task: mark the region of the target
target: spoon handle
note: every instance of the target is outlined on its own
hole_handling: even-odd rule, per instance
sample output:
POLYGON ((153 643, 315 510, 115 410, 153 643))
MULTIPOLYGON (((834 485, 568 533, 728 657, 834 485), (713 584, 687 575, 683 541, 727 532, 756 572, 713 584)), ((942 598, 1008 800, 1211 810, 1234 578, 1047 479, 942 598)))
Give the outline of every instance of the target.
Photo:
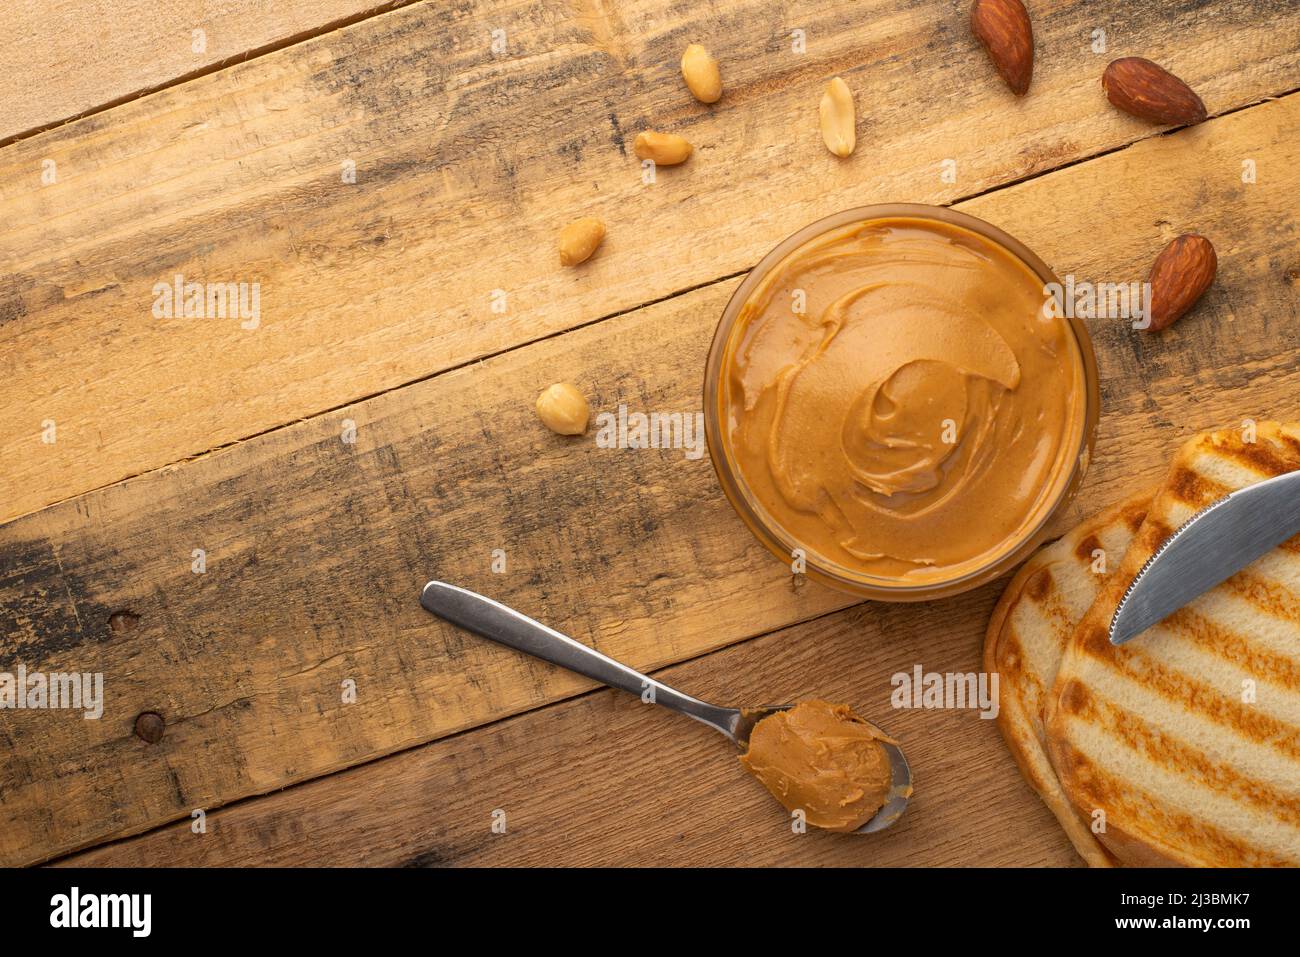
POLYGON ((674 710, 709 725, 735 741, 735 732, 740 714, 736 709, 721 708, 682 693, 483 595, 442 582, 430 581, 423 589, 420 602, 425 609, 442 618, 481 636, 674 710))

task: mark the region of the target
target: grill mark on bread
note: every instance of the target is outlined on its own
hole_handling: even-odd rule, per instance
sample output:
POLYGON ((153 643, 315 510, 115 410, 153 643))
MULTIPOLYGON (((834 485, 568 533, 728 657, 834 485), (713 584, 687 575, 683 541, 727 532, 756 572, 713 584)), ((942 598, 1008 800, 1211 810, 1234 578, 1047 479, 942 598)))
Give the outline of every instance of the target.
POLYGON ((1233 730, 1255 743, 1275 749, 1293 760, 1300 761, 1300 729, 1247 706, 1240 701, 1228 698, 1215 688, 1188 675, 1165 668, 1160 662, 1130 645, 1112 647, 1112 653, 1104 659, 1118 671, 1129 677, 1142 687, 1174 704, 1233 730))
POLYGON ((1047 594, 1052 590, 1053 582, 1050 565, 1044 567, 1030 577, 1025 586, 1025 593, 1037 603, 1041 603, 1047 594))
POLYGON ((1014 625, 1008 623, 1001 640, 998 644, 995 656, 995 664, 999 674, 1005 676, 1012 676, 1019 678, 1025 673, 1020 639, 1014 625))
POLYGON ((1045 619, 1053 624, 1053 632, 1058 633, 1068 630, 1071 616, 1065 606, 1060 589, 1055 586, 1055 578, 1051 576, 1050 565, 1043 569, 1053 586, 1039 600, 1042 607, 1042 614, 1045 619), (1067 623, 1064 627, 1060 626, 1061 621, 1067 623))
MULTIPOLYGON (((1031 690, 1034 700, 1040 700, 1044 689, 1041 680, 1025 660, 1026 644, 1012 621, 1008 620, 1003 640, 998 643, 996 658, 999 671, 1031 686, 1022 697, 1028 697, 1031 690)), ((1051 570, 1054 563, 1046 563, 1025 581, 1022 593, 1038 606, 1043 619, 1048 622, 1069 621, 1069 615, 1064 607, 1051 570)), ((1058 625, 1052 624, 1051 628, 1055 634, 1065 630, 1058 625)), ((1026 708, 1028 714, 1032 709, 1026 708)))
POLYGON ((1252 573, 1249 566, 1227 579, 1219 587, 1248 602, 1264 614, 1293 623, 1300 622, 1300 598, 1284 586, 1252 573))
POLYGON ((1300 802, 1279 792, 1270 784, 1239 773, 1233 765, 1210 758, 1201 750, 1150 725, 1144 717, 1109 701, 1098 701, 1090 714, 1094 728, 1109 730, 1131 750, 1140 755, 1150 764, 1161 767, 1176 776, 1190 770, 1193 778, 1208 788, 1260 809, 1293 825, 1300 825, 1300 802))
POLYGON ((1021 701, 1027 719, 1032 720, 1036 718, 1041 724, 1041 716, 1036 709, 1028 707, 1028 701, 1032 700, 1041 703, 1044 692, 1044 688, 1037 675, 1031 669, 1022 669, 1015 678, 1021 683, 1019 688, 1021 701))
MULTIPOLYGON (((1049 749, 1061 783, 1085 827, 1091 822, 1093 810, 1104 809, 1107 823, 1117 832, 1134 835, 1139 846, 1148 846, 1146 835, 1168 835, 1183 845, 1169 849, 1186 860, 1187 851, 1209 853, 1209 859, 1193 863, 1212 863, 1224 866, 1289 866, 1296 861, 1265 851, 1260 851, 1234 838, 1222 830, 1184 812, 1163 808, 1163 797, 1143 790, 1130 781, 1110 775, 1069 742, 1068 737, 1051 738, 1049 749)), ((1066 685, 1077 685, 1087 705, 1082 716, 1096 718, 1093 700, 1080 683, 1072 680, 1066 685)), ((1143 863, 1130 860, 1124 853, 1124 844, 1107 846, 1124 863, 1143 863)))
POLYGON ((1126 528, 1132 533, 1136 534, 1146 517, 1150 503, 1150 499, 1145 499, 1141 502, 1129 504, 1123 508, 1121 518, 1126 528))
POLYGON ((1105 808, 1108 821, 1121 830, 1137 835, 1168 835, 1183 845, 1175 850, 1185 853, 1188 848, 1201 856, 1202 862, 1225 866, 1267 866, 1278 867, 1294 865, 1296 861, 1246 844, 1218 828, 1196 817, 1163 806, 1164 799, 1108 774, 1073 748, 1069 748, 1071 775, 1063 775, 1063 781, 1084 814, 1095 808, 1105 808))
MULTIPOLYGON (((1139 554, 1143 555, 1143 560, 1154 552, 1172 535, 1175 530, 1172 526, 1158 519, 1148 518, 1134 543, 1134 548, 1140 548, 1139 554)), ((1134 578, 1141 566, 1140 562, 1132 571, 1128 581, 1125 586, 1134 578)))
POLYGON ((1077 545, 1075 549, 1075 557, 1085 564, 1089 564, 1092 560, 1093 552, 1102 548, 1101 542, 1096 534, 1089 534, 1082 539, 1077 545))
POLYGON ((1113 646, 1109 640, 1109 617, 1104 624, 1085 617, 1084 621, 1079 625, 1075 639, 1079 644, 1082 650, 1092 657, 1097 658, 1104 658, 1108 657, 1113 646))
POLYGON ((1252 676, 1282 685, 1291 690, 1300 691, 1300 666, 1295 659, 1272 653, 1251 643, 1248 638, 1184 606, 1164 621, 1165 625, 1193 644, 1212 653, 1217 657, 1250 672, 1252 676))
POLYGON ((1168 479, 1165 492, 1181 502, 1201 507, 1223 497, 1231 491, 1229 487, 1200 474, 1180 461, 1174 468, 1168 479))
POLYGON ((1106 795, 1099 792, 1094 786, 1095 765, 1066 739, 1057 736, 1048 738, 1048 749, 1052 764, 1060 782, 1068 789, 1076 792, 1070 795, 1082 817, 1086 819, 1090 817, 1089 811, 1102 806, 1106 795))
POLYGON ((1092 705, 1092 696, 1086 685, 1082 682, 1074 679, 1068 679, 1058 693, 1058 707, 1063 713, 1085 716, 1090 712, 1092 705))
MULTIPOLYGON (((1040 601, 1042 618, 1055 646, 1059 649, 1073 627, 1073 618, 1065 604, 1061 590, 1054 586, 1040 601)), ((1033 714, 1041 721, 1041 709, 1044 696, 1054 679, 1056 674, 1049 675, 1046 685, 1032 669, 1025 669, 1025 676, 1033 683, 1033 700, 1038 704, 1033 714)), ((1043 571, 1048 571, 1049 565, 1043 571)))
MULTIPOLYGON (((1107 628, 1098 622, 1085 619, 1074 638, 1090 658, 1103 662, 1148 690, 1177 705, 1236 731, 1245 738, 1280 751, 1293 759, 1300 760, 1300 729, 1271 717, 1223 694, 1213 687, 1186 674, 1166 668, 1157 660, 1142 652, 1140 642, 1114 646, 1109 641, 1107 628)), ((1068 711, 1081 713, 1091 694, 1081 682, 1071 679, 1061 690, 1058 706, 1068 711), (1067 701, 1067 693, 1074 696, 1067 701)))
POLYGON ((1223 456, 1261 474, 1261 479, 1286 473, 1295 470, 1300 464, 1282 451, 1274 449, 1260 442, 1250 444, 1242 443, 1238 445, 1221 446, 1216 451, 1223 456))

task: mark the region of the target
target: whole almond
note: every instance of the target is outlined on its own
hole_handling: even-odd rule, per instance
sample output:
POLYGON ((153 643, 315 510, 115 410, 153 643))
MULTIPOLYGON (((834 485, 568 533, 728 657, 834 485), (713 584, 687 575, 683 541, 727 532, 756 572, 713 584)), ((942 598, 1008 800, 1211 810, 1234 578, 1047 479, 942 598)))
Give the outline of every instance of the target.
POLYGON ((821 133, 826 146, 835 156, 846 157, 853 152, 856 142, 856 117, 852 95, 846 83, 838 76, 830 81, 820 102, 819 111, 821 133))
POLYGON ((1116 108, 1153 123, 1182 126, 1200 123, 1208 117, 1204 103, 1186 83, 1152 61, 1138 57, 1127 57, 1113 61, 1106 69, 1102 78, 1102 85, 1108 99, 1116 108))
POLYGON ((722 94, 722 83, 718 64, 706 48, 699 44, 689 44, 681 58, 681 69, 684 80, 692 95, 702 103, 711 104, 717 102, 722 94))
POLYGON ((590 258, 602 241, 606 233, 606 228, 602 221, 593 217, 584 217, 566 225, 561 231, 559 239, 559 250, 561 263, 565 266, 575 266, 590 258))
POLYGON ((1022 96, 1027 92, 1032 78, 1034 49, 1031 21, 1021 0, 975 0, 971 10, 971 27, 975 35, 983 44, 993 65, 1015 95, 1022 96))
POLYGON ((684 137, 674 134, 647 131, 638 134, 634 142, 634 153, 638 158, 652 160, 655 164, 664 166, 680 164, 690 157, 694 148, 684 137))
POLYGON ((1168 244, 1155 260, 1148 280, 1151 290, 1149 331, 1160 331, 1171 325, 1192 307, 1213 282, 1217 269, 1217 255, 1211 242, 1202 236, 1190 233, 1181 235, 1168 244))

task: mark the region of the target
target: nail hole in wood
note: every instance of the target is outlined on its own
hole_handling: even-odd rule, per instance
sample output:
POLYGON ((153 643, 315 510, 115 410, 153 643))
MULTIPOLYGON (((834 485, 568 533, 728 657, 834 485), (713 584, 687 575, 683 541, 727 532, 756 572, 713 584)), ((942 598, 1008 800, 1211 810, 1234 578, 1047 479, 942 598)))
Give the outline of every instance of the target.
POLYGON ((136 718, 134 731, 136 735, 149 744, 156 744, 162 739, 165 727, 164 719, 157 712, 143 712, 136 718))
POLYGON ((140 616, 128 610, 122 610, 112 614, 109 618, 109 626, 111 631, 116 634, 124 633, 132 630, 137 627, 140 620, 140 616))

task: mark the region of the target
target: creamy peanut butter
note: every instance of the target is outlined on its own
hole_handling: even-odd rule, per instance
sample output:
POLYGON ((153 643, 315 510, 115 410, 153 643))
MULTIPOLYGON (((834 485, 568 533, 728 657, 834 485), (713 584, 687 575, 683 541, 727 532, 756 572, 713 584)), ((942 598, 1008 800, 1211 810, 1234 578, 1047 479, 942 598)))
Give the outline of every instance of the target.
POLYGON ((986 567, 1020 545, 1035 532, 1067 488, 1081 446, 1087 412, 1087 387, 1079 345, 1067 323, 1045 310, 1044 281, 1017 256, 977 232, 935 220, 899 217, 859 223, 829 231, 794 250, 764 276, 738 314, 724 363, 719 399, 724 440, 738 476, 767 520, 813 557, 891 586, 951 581, 986 567))
POLYGON ((808 700, 759 720, 752 731, 747 752, 739 758, 743 766, 757 777, 787 810, 803 809, 808 824, 835 831, 853 831, 872 818, 886 802, 891 787, 891 766, 878 733, 846 706, 819 700, 808 700))

